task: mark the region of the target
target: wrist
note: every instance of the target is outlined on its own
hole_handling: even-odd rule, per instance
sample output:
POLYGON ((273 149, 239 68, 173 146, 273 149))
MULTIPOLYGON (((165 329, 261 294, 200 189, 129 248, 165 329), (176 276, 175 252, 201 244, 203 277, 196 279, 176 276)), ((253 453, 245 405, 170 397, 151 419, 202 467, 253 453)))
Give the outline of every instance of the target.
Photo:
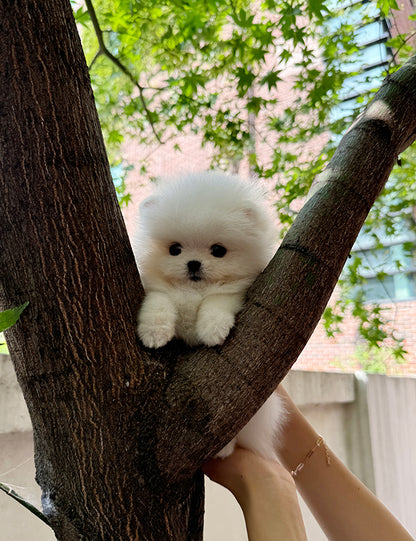
POLYGON ((233 485, 229 487, 235 497, 238 501, 243 510, 250 508, 263 499, 275 498, 274 492, 279 485, 284 482, 292 483, 295 489, 292 477, 286 469, 276 462, 268 460, 251 452, 246 451, 242 455, 237 478, 233 485))
POLYGON ((279 387, 279 391, 285 403, 286 408, 288 412, 288 417, 276 448, 277 455, 282 465, 290 472, 296 469, 306 455, 315 445, 319 437, 319 435, 309 423, 287 394, 285 390, 279 387))
POLYGON ((289 472, 279 465, 280 471, 266 478, 260 479, 247 479, 245 497, 239 500, 245 519, 249 539, 259 541, 273 541, 280 539, 299 541, 306 541, 306 535, 294 480, 289 472))

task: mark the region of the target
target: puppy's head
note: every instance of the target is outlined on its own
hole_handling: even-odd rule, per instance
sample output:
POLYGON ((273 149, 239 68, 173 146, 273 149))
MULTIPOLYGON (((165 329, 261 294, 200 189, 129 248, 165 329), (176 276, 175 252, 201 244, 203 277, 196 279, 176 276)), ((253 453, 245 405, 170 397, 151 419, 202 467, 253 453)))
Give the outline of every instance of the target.
POLYGON ((201 287, 205 285, 222 284, 248 278, 253 279, 267 264, 271 255, 274 234, 269 215, 264 206, 262 194, 256 186, 234 177, 216 173, 204 173, 185 177, 169 183, 165 182, 157 187, 154 194, 142 202, 140 209, 140 232, 135 252, 144 282, 162 281, 173 286, 201 287))

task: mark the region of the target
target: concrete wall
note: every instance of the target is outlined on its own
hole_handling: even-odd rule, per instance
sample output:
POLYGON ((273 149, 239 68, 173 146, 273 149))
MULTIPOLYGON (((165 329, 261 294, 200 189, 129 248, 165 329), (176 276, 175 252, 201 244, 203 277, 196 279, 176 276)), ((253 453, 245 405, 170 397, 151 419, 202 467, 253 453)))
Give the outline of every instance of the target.
MULTIPOLYGON (((416 536, 416 516, 414 509, 416 498, 416 430, 414 419, 416 408, 416 379, 390 378, 383 376, 370 376, 347 374, 292 371, 285 380, 285 385, 290 394, 310 421, 334 451, 381 499, 396 515, 414 536, 416 536)), ((8 357, 0 355, 0 481, 9 485, 33 503, 40 506, 40 493, 34 479, 33 446, 28 414, 8 357)), ((206 504, 205 541, 243 541, 247 539, 242 513, 232 495, 221 487, 207 480, 206 485, 206 504)), ((47 541, 55 539, 50 529, 0 491, 0 541, 47 541)), ((303 506, 309 541, 325 541, 325 536, 305 506, 303 506)))
POLYGON ((368 383, 368 401, 371 437, 373 448, 375 483, 376 493, 380 498, 402 521, 416 539, 416 431, 415 426, 416 404, 416 379, 392 378, 385 378, 381 376, 370 376, 368 383))
MULTIPOLYGON (((32 432, 15 432, 6 434, 0 434, 0 481, 6 484, 32 504, 40 508, 40 490, 34 479, 34 472, 32 432)), ((40 520, 0 490, 0 541, 53 541, 55 537, 51 529, 40 520)))
MULTIPOLYGON (((6 484, 31 503, 40 507, 40 490, 35 481, 35 471, 33 457, 33 443, 30 418, 21 392, 16 380, 14 370, 8 356, 0 354, 0 482, 6 484)), ((55 539, 52 530, 41 521, 4 493, 0 491, 0 541, 51 541, 55 539)))

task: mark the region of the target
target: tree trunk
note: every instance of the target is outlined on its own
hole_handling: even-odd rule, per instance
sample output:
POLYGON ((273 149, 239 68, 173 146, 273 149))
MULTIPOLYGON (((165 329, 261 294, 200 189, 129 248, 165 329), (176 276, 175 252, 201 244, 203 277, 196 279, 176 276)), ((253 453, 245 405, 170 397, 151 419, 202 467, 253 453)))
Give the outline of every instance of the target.
POLYGON ((84 58, 68 0, 22 0, 18 2, 2 0, 0 4, 0 233, 0 309, 30 301, 30 306, 6 337, 33 423, 37 479, 42 489, 44 510, 59 540, 199 540, 202 534, 202 477, 197 469, 204 459, 218 450, 243 426, 293 364, 317 324, 365 216, 388 177, 399 152, 416 138, 416 59, 389 79, 375 100, 376 105, 346 135, 330 166, 318 180, 317 191, 305 206, 270 265, 249 292, 248 302, 229 338, 222 347, 189 349, 177 342, 154 352, 142 349, 135 335, 136 314, 143 291, 113 188, 84 58))
POLYGON ((199 473, 167 488, 153 451, 157 435, 154 418, 163 407, 162 395, 165 384, 165 367, 139 350, 135 332, 135 322, 141 294, 140 281, 112 183, 86 66, 69 1, 40 0, 36 2, 1 2, 0 7, 0 78, 1 280, 1 305, 11 307, 27 300, 31 303, 21 321, 7 336, 18 379, 25 396, 33 424, 37 480, 42 489, 44 510, 58 538, 65 541, 76 539, 155 539, 197 539, 201 537, 202 477, 199 473))

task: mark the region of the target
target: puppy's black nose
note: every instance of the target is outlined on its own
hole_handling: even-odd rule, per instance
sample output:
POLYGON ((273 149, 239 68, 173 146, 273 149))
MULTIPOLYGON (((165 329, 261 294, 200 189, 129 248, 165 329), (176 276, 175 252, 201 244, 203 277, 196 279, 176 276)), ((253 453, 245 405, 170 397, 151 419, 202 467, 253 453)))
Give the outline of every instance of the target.
POLYGON ((199 271, 201 267, 201 262, 200 262, 196 260, 192 260, 187 263, 188 269, 189 272, 194 273, 199 271))

